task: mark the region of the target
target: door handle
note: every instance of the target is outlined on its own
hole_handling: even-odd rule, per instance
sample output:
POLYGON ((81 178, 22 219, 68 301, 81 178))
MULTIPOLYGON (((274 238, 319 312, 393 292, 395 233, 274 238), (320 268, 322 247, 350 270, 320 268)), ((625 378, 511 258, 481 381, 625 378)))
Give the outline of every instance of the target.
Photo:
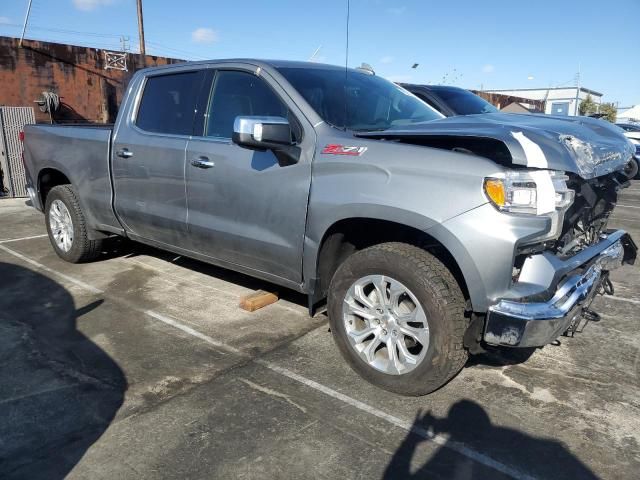
POLYGON ((128 148, 124 148, 117 151, 116 150, 116 154, 118 157, 125 158, 129 158, 133 156, 133 152, 127 149, 128 148))
POLYGON ((191 165, 196 167, 199 168, 206 169, 211 168, 215 166, 214 162, 210 161, 208 157, 204 156, 201 156, 191 160, 191 165))

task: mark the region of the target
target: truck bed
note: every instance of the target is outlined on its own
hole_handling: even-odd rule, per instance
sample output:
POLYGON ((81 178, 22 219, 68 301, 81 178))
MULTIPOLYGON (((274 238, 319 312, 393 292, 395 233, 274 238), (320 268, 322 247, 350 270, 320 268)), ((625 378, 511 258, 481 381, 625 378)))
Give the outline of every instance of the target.
POLYGON ((33 201, 36 208, 43 210, 44 206, 41 200, 40 181, 49 168, 62 172, 77 189, 89 227, 95 230, 112 231, 119 231, 121 227, 113 211, 112 204, 113 194, 110 173, 110 157, 112 125, 102 125, 88 124, 86 125, 29 125, 25 127, 25 163, 31 187, 37 192, 33 201), (32 172, 40 172, 38 178, 32 178, 32 172))

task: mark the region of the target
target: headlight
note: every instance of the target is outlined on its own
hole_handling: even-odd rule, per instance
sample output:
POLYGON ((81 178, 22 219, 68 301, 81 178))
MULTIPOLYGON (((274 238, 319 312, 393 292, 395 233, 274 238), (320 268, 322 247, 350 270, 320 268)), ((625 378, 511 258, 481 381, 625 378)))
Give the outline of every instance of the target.
POLYGON ((543 170, 524 170, 520 171, 509 171, 484 179, 484 191, 490 202, 499 210, 505 212, 541 215, 553 212, 557 209, 566 209, 573 201, 575 192, 567 187, 566 181, 568 177, 563 172, 543 170))

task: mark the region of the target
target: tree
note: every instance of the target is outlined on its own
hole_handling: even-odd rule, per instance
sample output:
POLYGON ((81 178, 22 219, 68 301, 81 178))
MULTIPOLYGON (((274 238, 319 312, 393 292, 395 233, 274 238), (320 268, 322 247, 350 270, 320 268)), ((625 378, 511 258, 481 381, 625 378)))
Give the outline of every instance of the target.
POLYGON ((579 106, 579 111, 580 115, 585 116, 597 112, 597 104, 593 100, 589 93, 586 98, 582 100, 579 106))
POLYGON ((617 115, 617 109, 613 103, 602 103, 600 106, 599 113, 603 115, 601 118, 605 119, 612 123, 615 123, 617 115))
POLYGON ((579 114, 585 116, 591 115, 597 113, 599 114, 598 117, 607 120, 612 123, 616 122, 617 110, 613 103, 604 103, 598 104, 594 101, 589 93, 586 98, 579 103, 579 114))

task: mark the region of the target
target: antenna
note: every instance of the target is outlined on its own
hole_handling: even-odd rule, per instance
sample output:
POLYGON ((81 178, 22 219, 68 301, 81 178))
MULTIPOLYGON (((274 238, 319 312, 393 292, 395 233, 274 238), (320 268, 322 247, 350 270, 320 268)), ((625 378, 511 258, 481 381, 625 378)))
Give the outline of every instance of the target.
POLYGON ((319 45, 316 49, 311 56, 308 61, 310 62, 314 61, 314 59, 321 49, 322 47, 322 45, 319 45))
POLYGON ((344 93, 344 126, 345 132, 347 128, 348 110, 348 67, 349 45, 349 31, 350 9, 350 0, 346 0, 347 11, 346 14, 346 40, 345 63, 345 70, 344 93))

